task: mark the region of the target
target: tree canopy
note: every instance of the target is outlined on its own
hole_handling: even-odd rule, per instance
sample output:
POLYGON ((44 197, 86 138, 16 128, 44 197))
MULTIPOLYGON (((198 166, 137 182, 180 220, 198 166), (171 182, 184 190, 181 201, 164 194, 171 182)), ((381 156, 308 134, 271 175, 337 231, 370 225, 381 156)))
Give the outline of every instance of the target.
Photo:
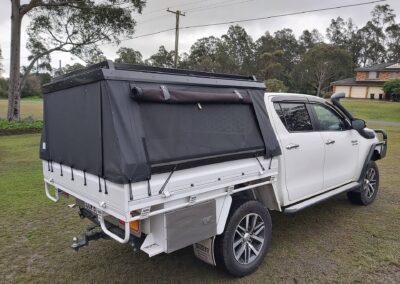
MULTIPOLYGON (((323 34, 316 29, 305 30, 297 37, 291 29, 286 28, 271 33, 267 31, 257 39, 253 39, 244 28, 238 25, 230 26, 222 37, 212 36, 201 38, 194 42, 187 52, 179 55, 179 68, 215 72, 255 75, 259 80, 268 82, 267 88, 272 91, 284 91, 308 93, 322 96, 327 91, 332 81, 354 76, 354 68, 384 62, 400 62, 400 26, 390 5, 377 5, 371 12, 370 18, 365 25, 359 28, 353 23, 352 19, 344 19, 340 17, 331 20, 330 24, 323 34)), ((41 37, 28 42, 39 51, 41 43, 47 50, 58 43, 50 33, 55 33, 55 39, 65 40, 70 32, 75 43, 81 41, 89 36, 87 31, 79 31, 75 34, 70 28, 66 34, 63 29, 72 24, 63 19, 57 19, 57 9, 42 9, 29 28, 33 31, 36 24, 40 27, 34 34, 41 37)), ((113 33, 99 42, 89 43, 82 46, 69 44, 67 48, 76 48, 70 52, 83 59, 85 63, 95 63, 106 59, 98 45, 104 41, 118 41, 118 35, 133 33, 130 28, 134 27, 134 20, 123 11, 117 10, 114 15, 129 20, 127 25, 119 20, 110 26, 114 29, 124 27, 128 29, 115 34, 113 33)), ((174 67, 174 52, 161 45, 156 53, 145 59, 139 51, 127 46, 119 47, 115 61, 120 63, 143 64, 162 67, 174 67)), ((61 9, 61 14, 74 21, 75 17, 84 15, 89 18, 85 20, 78 19, 77 23, 93 23, 98 20, 97 16, 106 11, 99 5, 97 14, 93 12, 87 13, 76 11, 74 6, 71 10, 61 9)), ((139 12, 143 5, 142 1, 110 1, 102 1, 112 7, 111 3, 116 2, 115 7, 123 7, 117 3, 127 2, 136 3, 132 8, 139 12)), ((61 74, 85 67, 79 63, 62 67, 61 74)), ((45 70, 49 65, 48 54, 40 59, 39 70, 45 70)), ((109 30, 94 29, 96 36, 90 40, 100 39, 102 33, 108 34, 109 30)), ((96 5, 89 1, 89 5, 96 5)))
POLYGON ((115 59, 115 62, 120 63, 138 64, 142 64, 143 62, 143 58, 142 54, 138 51, 134 50, 135 49, 125 47, 121 47, 117 52, 118 58, 115 59))
POLYGON ((20 116, 19 111, 21 92, 31 71, 39 60, 41 69, 50 69, 51 53, 56 51, 69 53, 78 57, 87 62, 93 63, 100 59, 102 54, 99 49, 100 44, 111 42, 119 43, 121 36, 130 36, 134 33, 136 21, 134 19, 135 12, 141 12, 145 4, 145 0, 105 0, 101 1, 91 0, 80 1, 58 0, 30 0, 25 4, 21 4, 21 0, 11 0, 12 11, 11 24, 12 28, 11 39, 11 65, 9 85, 9 97, 8 120, 19 120, 20 116), (30 23, 26 31, 28 36, 27 47, 31 54, 29 58, 30 62, 24 70, 23 78, 20 78, 20 56, 21 34, 21 23, 24 15, 29 15, 30 23))

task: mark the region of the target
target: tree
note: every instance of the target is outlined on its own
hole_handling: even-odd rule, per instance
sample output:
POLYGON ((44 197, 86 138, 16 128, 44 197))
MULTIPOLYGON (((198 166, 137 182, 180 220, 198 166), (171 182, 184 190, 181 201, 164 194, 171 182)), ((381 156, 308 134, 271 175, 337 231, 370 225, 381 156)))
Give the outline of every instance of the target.
POLYGON ((42 86, 43 85, 46 84, 50 82, 52 78, 51 74, 47 72, 43 73, 38 73, 36 74, 39 78, 42 86))
POLYGON ((190 49, 190 53, 187 57, 187 60, 184 60, 187 65, 187 68, 204 71, 215 72, 221 71, 221 62, 219 62, 219 54, 221 50, 222 46, 221 39, 212 36, 208 37, 205 37, 198 40, 192 45, 190 49))
POLYGON ((312 48, 305 54, 301 64, 300 65, 306 80, 312 87, 317 96, 322 96, 324 91, 328 88, 331 81, 346 77, 352 74, 353 65, 351 56, 347 51, 335 46, 323 43, 321 43, 312 48))
POLYGON ((121 47, 117 52, 118 58, 115 59, 115 62, 120 63, 138 64, 142 64, 143 63, 143 59, 142 55, 139 51, 133 50, 135 49, 125 47, 121 47))
POLYGON ((282 81, 275 79, 269 79, 265 81, 266 88, 267 92, 287 92, 288 88, 289 87, 286 87, 282 81))
POLYGON ((361 44, 360 59, 360 63, 364 66, 382 63, 386 60, 386 52, 384 44, 386 38, 384 33, 382 29, 375 25, 372 21, 368 21, 366 25, 357 32, 360 36, 361 44))
POLYGON ((300 60, 301 58, 301 49, 297 40, 292 30, 290 29, 283 29, 276 32, 272 36, 268 31, 256 41, 256 68, 259 72, 257 74, 258 77, 263 76, 264 63, 261 59, 263 54, 268 53, 272 53, 279 50, 283 52, 283 54, 280 58, 278 62, 282 67, 282 71, 277 79, 279 79, 283 81, 285 85, 294 90, 296 83, 291 79, 293 78, 292 74, 293 70, 300 60))
POLYGON ((102 1, 88 0, 84 1, 78 0, 30 0, 25 4, 21 4, 21 0, 11 0, 12 11, 11 22, 11 50, 8 111, 7 120, 20 120, 20 97, 21 91, 31 71, 39 59, 42 66, 47 67, 51 59, 50 54, 55 51, 71 53, 83 59, 94 50, 98 50, 99 42, 118 42, 121 36, 129 36, 133 34, 135 25, 132 12, 136 11, 140 13, 145 4, 144 0, 106 0, 102 1), (31 20, 27 32, 28 38, 27 47, 31 54, 29 58, 30 62, 25 71, 24 75, 20 78, 21 23, 26 14, 31 20), (123 7, 122 4, 130 4, 123 7))
POLYGON ((300 47, 302 53, 304 53, 319 43, 323 42, 324 39, 322 34, 316 29, 311 30, 313 31, 306 30, 305 29, 299 39, 299 43, 300 47))
POLYGON ((244 28, 238 25, 230 26, 226 34, 222 35, 221 40, 221 44, 218 50, 218 61, 224 63, 221 67, 221 72, 233 73, 246 74, 253 74, 255 70, 254 57, 255 45, 251 37, 247 33, 244 28))
POLYGON ((394 62, 400 62, 400 24, 394 24, 386 28, 386 32, 388 37, 388 43, 387 56, 389 61, 394 62))
POLYGON ((360 55, 362 47, 361 44, 361 36, 358 32, 358 28, 354 25, 351 18, 348 19, 348 21, 344 21, 341 17, 337 17, 336 19, 332 19, 330 25, 326 31, 326 35, 329 40, 331 44, 337 45, 339 47, 348 51, 352 56, 354 64, 358 64, 360 59, 360 55))
POLYGON ((107 58, 103 53, 102 51, 96 48, 93 48, 95 49, 85 51, 83 58, 87 65, 90 65, 102 62, 107 60, 107 58))
POLYGON ((65 75, 66 72, 67 73, 83 69, 85 68, 85 66, 79 63, 75 63, 72 65, 67 64, 63 69, 65 75))
POLYGON ((173 68, 174 66, 174 56, 175 52, 173 51, 167 51, 164 45, 161 45, 159 48, 157 53, 151 56, 144 63, 152 66, 163 67, 173 68))
POLYGON ((41 85, 42 85, 40 78, 40 77, 35 74, 30 74, 27 78, 23 88, 21 92, 21 97, 38 96, 42 96, 42 89, 41 85))
POLYGON ((384 30, 389 26, 393 24, 394 24, 395 18, 394 10, 391 8, 389 4, 384 4, 386 5, 376 5, 371 13, 372 17, 372 23, 379 28, 383 30, 384 30))
POLYGON ((284 54, 282 50, 276 50, 278 51, 264 53, 261 57, 261 59, 264 63, 263 69, 262 70, 264 74, 264 79, 280 78, 283 70, 283 66, 280 62, 282 61, 282 57, 284 54))
POLYGON ((395 17, 394 10, 387 4, 385 5, 377 5, 371 13, 372 19, 361 29, 359 31, 361 42, 362 49, 361 50, 361 63, 364 65, 370 65, 387 61, 387 53, 385 48, 388 44, 388 38, 386 33, 387 29, 395 24, 395 17))

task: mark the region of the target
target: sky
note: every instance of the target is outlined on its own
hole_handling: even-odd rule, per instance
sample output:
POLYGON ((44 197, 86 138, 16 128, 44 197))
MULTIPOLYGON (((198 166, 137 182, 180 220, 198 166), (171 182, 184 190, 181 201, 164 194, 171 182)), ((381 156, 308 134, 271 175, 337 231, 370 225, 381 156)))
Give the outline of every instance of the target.
MULTIPOLYGON (((134 18, 138 21, 135 34, 137 36, 175 27, 175 15, 167 12, 167 8, 184 11, 186 15, 180 19, 181 26, 186 26, 215 23, 276 15, 280 14, 366 2, 371 0, 281 0, 277 1, 269 0, 148 0, 141 16, 139 14, 134 18)), ((375 4, 370 5, 310 13, 242 23, 240 23, 255 41, 267 31, 272 33, 283 28, 290 28, 298 37, 304 30, 317 28, 324 36, 331 20, 339 16, 345 19, 352 18, 356 26, 361 27, 370 19, 370 13, 375 4)), ((110 44, 101 46, 103 53, 110 59, 115 59, 117 50, 121 47, 129 47, 141 52, 144 58, 156 53, 160 45, 165 45, 168 50, 174 49, 174 30, 150 36, 126 41, 124 41, 118 46, 110 44)), ((10 22, 11 12, 11 0, 0 0, 0 46, 3 58, 2 63, 5 70, 3 76, 7 76, 9 68, 11 26, 10 22)), ((227 31, 229 24, 218 26, 204 27, 184 30, 180 31, 179 53, 187 52, 197 39, 213 35, 220 36, 227 31)), ((52 66, 58 66, 60 59, 63 65, 79 62, 83 62, 67 53, 52 53, 52 66)), ((25 30, 30 20, 26 16, 23 21, 21 56, 21 65, 27 65, 29 52, 25 47, 27 36, 25 30)), ((400 0, 388 0, 380 4, 389 4, 398 16, 396 22, 400 22, 400 0)), ((20 0, 22 4, 30 2, 27 0, 20 0)))

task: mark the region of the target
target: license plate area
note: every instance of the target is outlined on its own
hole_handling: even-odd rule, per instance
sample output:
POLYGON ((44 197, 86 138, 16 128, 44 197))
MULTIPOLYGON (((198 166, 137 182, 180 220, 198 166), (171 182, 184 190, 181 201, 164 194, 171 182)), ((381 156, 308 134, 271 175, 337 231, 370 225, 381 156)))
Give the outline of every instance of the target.
POLYGON ((99 215, 100 212, 99 211, 95 206, 92 206, 92 205, 85 202, 84 204, 84 208, 88 210, 92 213, 96 215, 99 215))

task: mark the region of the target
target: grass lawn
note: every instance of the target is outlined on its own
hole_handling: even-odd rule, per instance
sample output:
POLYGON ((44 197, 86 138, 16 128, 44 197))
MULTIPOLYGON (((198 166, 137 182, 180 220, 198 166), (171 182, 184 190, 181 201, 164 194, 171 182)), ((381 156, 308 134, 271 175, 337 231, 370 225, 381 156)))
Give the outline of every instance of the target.
POLYGON ((400 103, 381 101, 357 100, 352 100, 346 99, 348 100, 342 100, 343 105, 350 110, 355 117, 367 120, 383 121, 400 122, 400 103))
MULTIPOLYGON (((34 97, 36 98, 26 98, 22 99, 21 104, 21 118, 24 118, 31 117, 36 120, 42 120, 43 118, 43 105, 42 100, 43 99, 39 98, 34 97)), ((0 119, 5 118, 6 118, 7 114, 7 107, 8 103, 6 99, 0 99, 0 119)))
POLYGON ((316 283, 325 282, 400 283, 400 193, 399 189, 400 179, 398 158, 400 154, 400 128, 388 127, 390 141, 387 159, 379 162, 381 177, 380 193, 375 203, 367 207, 351 205, 343 195, 289 217, 272 211, 273 229, 273 238, 272 245, 265 261, 255 273, 245 278, 233 279, 224 273, 196 259, 192 254, 192 248, 187 248, 168 255, 161 255, 150 259, 142 253, 134 253, 128 245, 121 245, 114 241, 100 240, 92 243, 76 254, 69 247, 72 237, 84 231, 88 222, 80 220, 75 209, 69 209, 66 205, 75 201, 65 199, 60 203, 54 204, 45 197, 38 151, 39 134, 0 137, 0 282, 21 283, 52 283, 67 282, 96 283, 125 282, 222 283, 234 282, 241 283, 316 283))

